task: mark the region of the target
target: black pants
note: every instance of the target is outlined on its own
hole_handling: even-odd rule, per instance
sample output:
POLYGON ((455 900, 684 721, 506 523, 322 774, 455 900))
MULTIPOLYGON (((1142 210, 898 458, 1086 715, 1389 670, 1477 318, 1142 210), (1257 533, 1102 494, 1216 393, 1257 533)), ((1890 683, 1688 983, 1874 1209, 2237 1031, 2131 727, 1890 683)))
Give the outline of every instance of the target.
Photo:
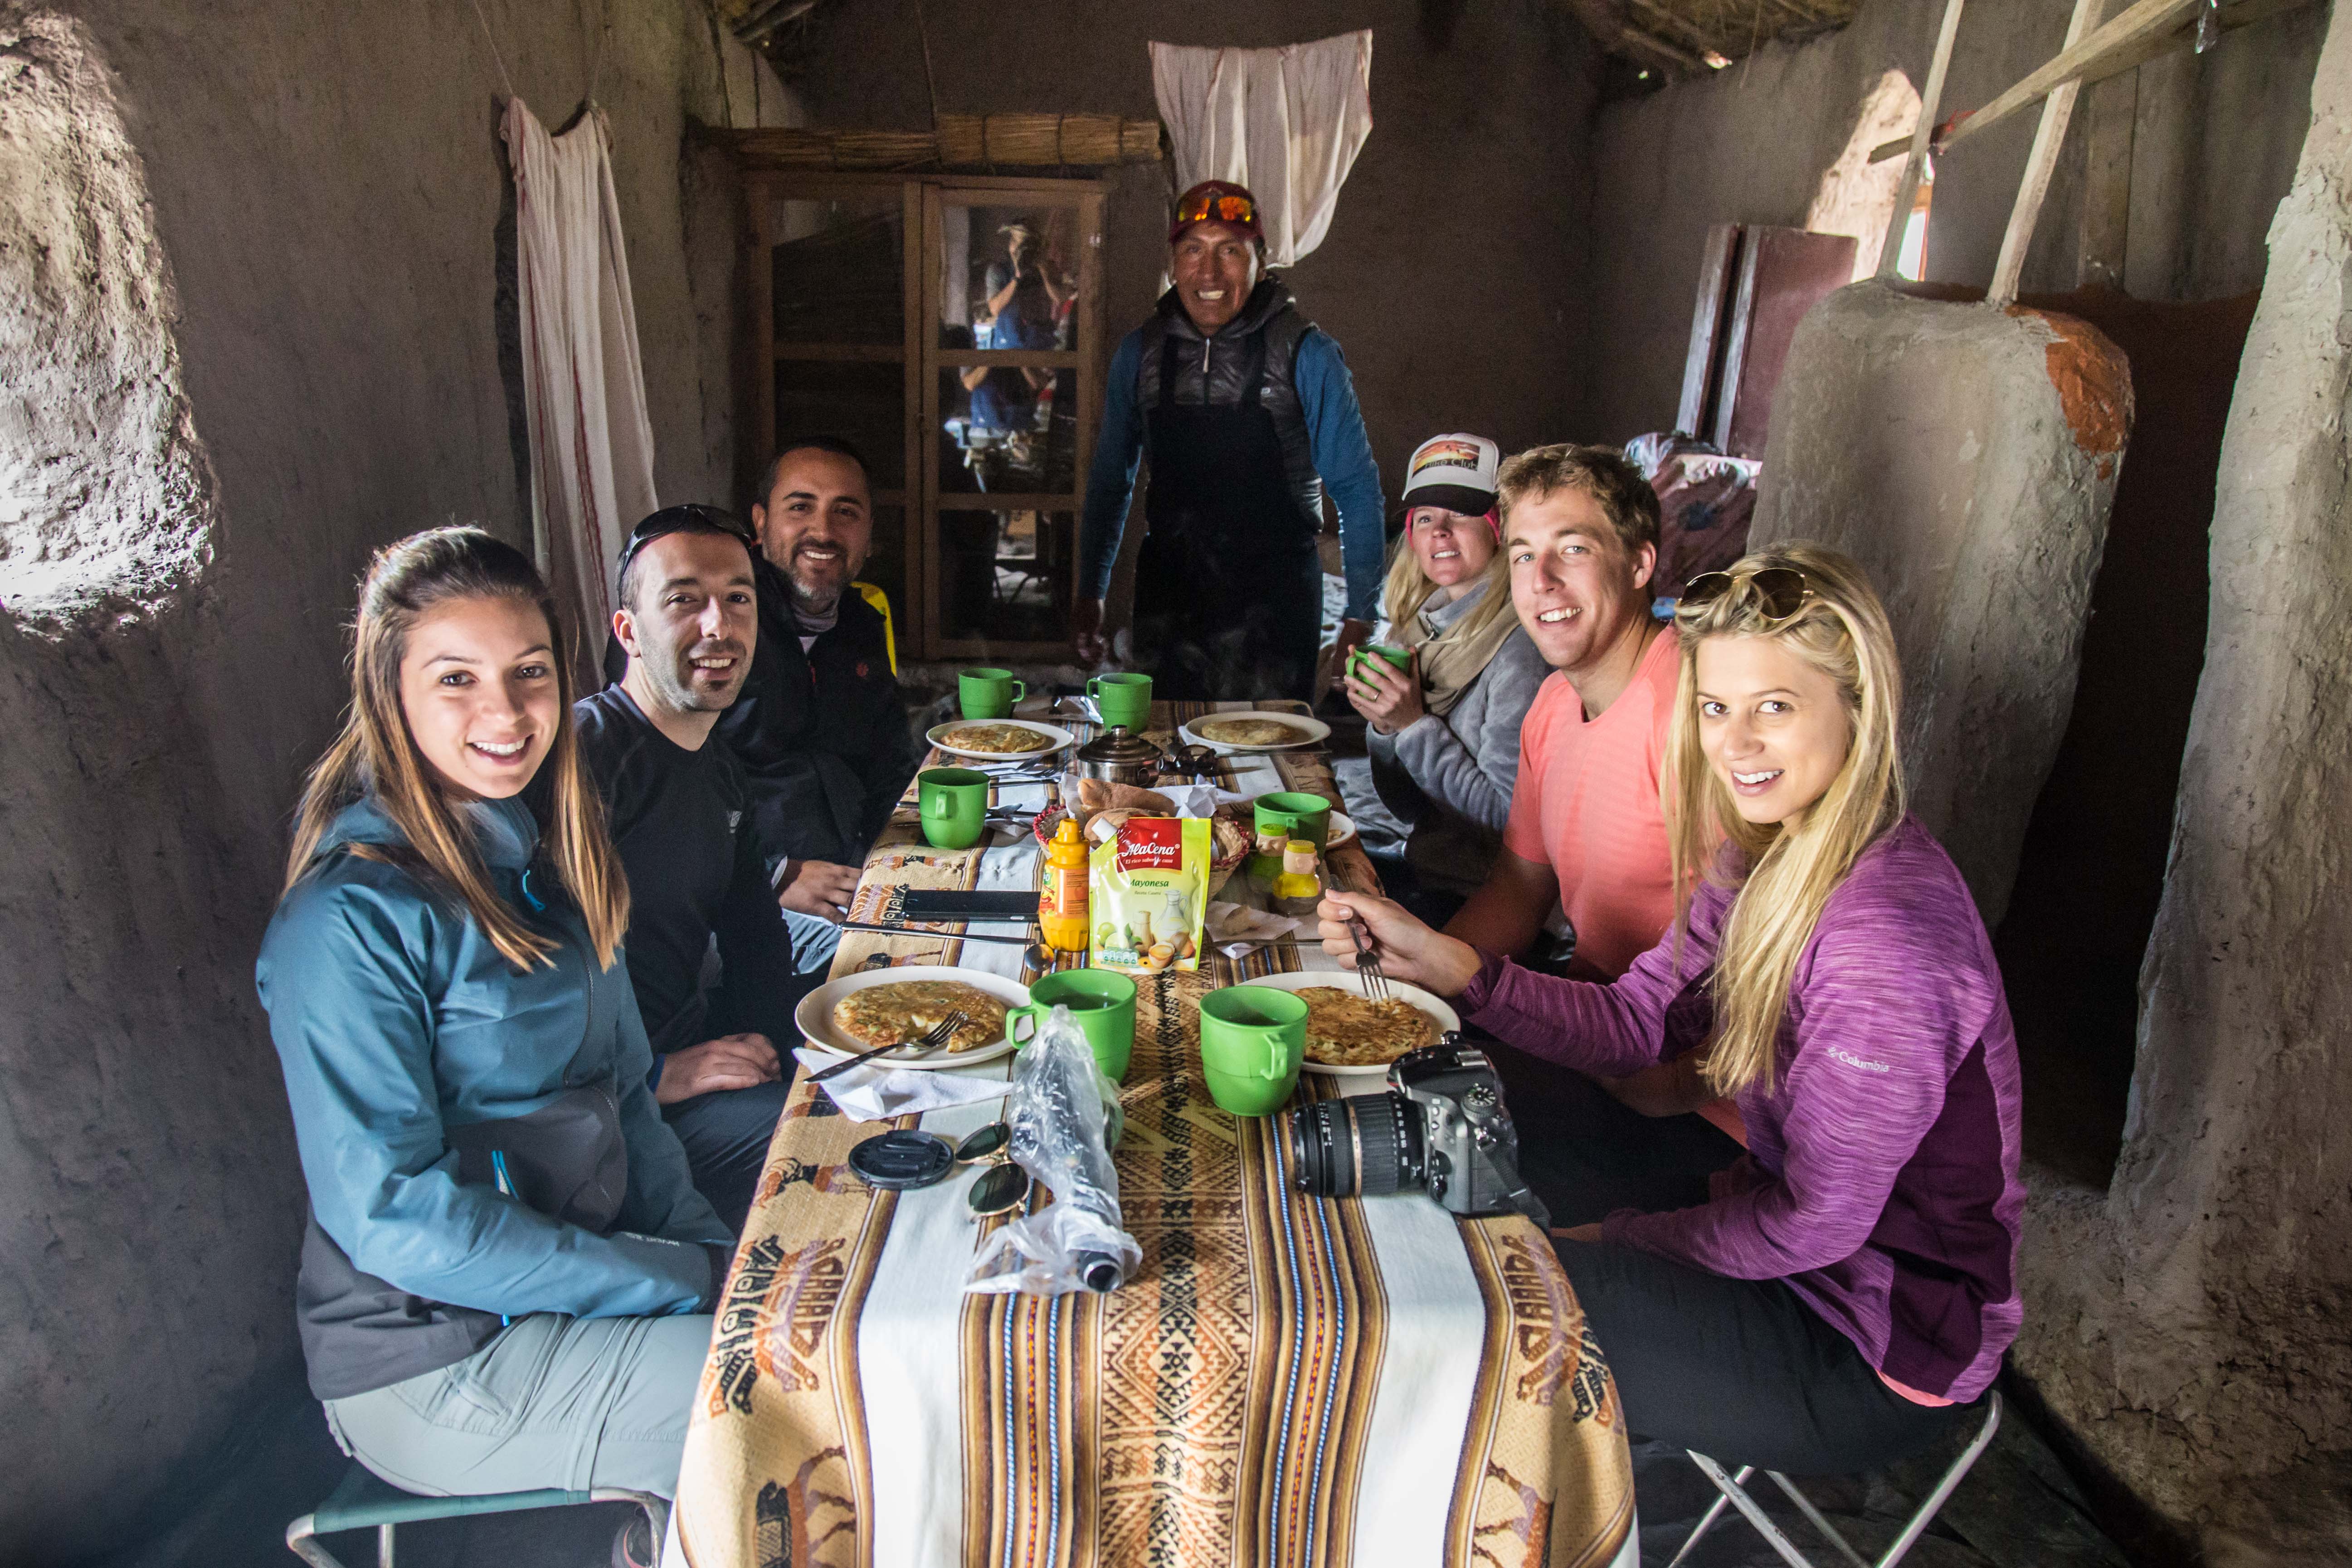
POLYGON ((1258 700, 1281 697, 1311 701, 1321 624, 1322 570, 1313 549, 1285 554, 1242 554, 1189 535, 1169 536, 1148 534, 1138 562, 1134 621, 1137 663, 1153 678, 1153 697, 1171 700, 1258 700))
POLYGON ((1954 1426, 1975 1420, 1975 1406, 1923 1406, 1893 1393, 1849 1341, 1806 1305, 1782 1281, 1731 1279, 1627 1247, 1559 1240, 1556 1248, 1617 1384, 1630 1432, 1708 1455, 1733 1470, 1746 1464, 1801 1475, 1835 1475, 1880 1468, 1932 1444, 1954 1426))
MULTIPOLYGON (((1967 1407, 1924 1407, 1890 1391, 1855 1347, 1780 1281, 1727 1279, 1628 1247, 1561 1240, 1556 1246, 1617 1384, 1632 1432, 1708 1455, 1734 1469, 1745 1464, 1803 1475, 1843 1474, 1882 1467, 1929 1444, 1969 1415, 1967 1407)), ((1561 1229, 1599 1221, 1620 1208, 1656 1214, 1706 1203, 1710 1174, 1730 1164, 1742 1152, 1735 1141, 1696 1114, 1650 1119, 1622 1105, 1589 1078, 1492 1040, 1481 1043, 1496 1061, 1520 1142, 1522 1171, 1561 1229)))
MULTIPOLYGON (((686 1150, 695 1187, 712 1205, 724 1224, 740 1236, 791 1086, 793 1062, 785 1055, 782 1079, 740 1089, 715 1091, 661 1107, 662 1116, 686 1150)), ((779 1042, 780 1051, 788 1052, 792 1043, 779 1042)))

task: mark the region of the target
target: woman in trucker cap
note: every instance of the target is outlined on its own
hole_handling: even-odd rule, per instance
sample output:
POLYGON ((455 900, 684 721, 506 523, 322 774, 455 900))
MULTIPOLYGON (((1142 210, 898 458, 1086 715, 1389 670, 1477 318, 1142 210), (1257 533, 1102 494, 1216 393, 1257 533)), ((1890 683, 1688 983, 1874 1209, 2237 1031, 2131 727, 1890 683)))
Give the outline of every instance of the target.
POLYGON ((1338 673, 1345 696, 1365 719, 1373 784, 1381 802, 1412 827, 1401 868, 1383 865, 1383 879, 1417 915, 1441 926, 1484 880, 1499 848, 1517 770, 1520 726, 1549 668, 1514 616, 1496 508, 1497 446, 1486 437, 1457 432, 1427 439, 1413 452, 1403 497, 1406 524, 1387 575, 1376 645, 1408 655, 1402 668, 1367 648, 1338 673))

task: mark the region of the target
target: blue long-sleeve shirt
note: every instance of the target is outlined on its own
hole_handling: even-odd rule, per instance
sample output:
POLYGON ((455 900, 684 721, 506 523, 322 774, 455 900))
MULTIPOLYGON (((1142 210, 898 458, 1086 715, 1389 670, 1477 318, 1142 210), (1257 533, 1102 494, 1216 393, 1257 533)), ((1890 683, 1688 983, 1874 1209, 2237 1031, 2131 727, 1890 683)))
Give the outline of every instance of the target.
MULTIPOLYGON (((1384 504, 1380 477, 1344 355, 1336 340, 1318 330, 1308 331, 1298 343, 1294 375, 1309 436, 1311 458, 1339 512, 1349 617, 1375 620, 1385 565, 1384 504)), ((1119 551, 1145 440, 1146 422, 1135 394, 1143 338, 1140 327, 1122 339, 1110 363, 1105 413, 1097 437, 1085 501, 1080 541, 1080 587, 1093 598, 1107 597, 1119 551)))

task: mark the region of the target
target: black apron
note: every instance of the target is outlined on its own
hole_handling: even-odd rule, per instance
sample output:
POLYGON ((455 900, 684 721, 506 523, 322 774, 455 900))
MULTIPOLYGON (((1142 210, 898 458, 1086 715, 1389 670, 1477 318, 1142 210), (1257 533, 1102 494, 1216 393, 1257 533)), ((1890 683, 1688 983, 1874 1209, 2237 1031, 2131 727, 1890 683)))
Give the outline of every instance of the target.
POLYGON ((1282 444, 1273 416, 1261 404, 1266 350, 1263 331, 1235 344, 1211 346, 1255 355, 1243 378, 1244 395, 1237 405, 1178 405, 1173 398, 1179 355, 1194 345, 1173 338, 1161 349, 1160 395, 1148 420, 1147 533, 1138 562, 1134 625, 1138 661, 1153 679, 1154 697, 1181 701, 1292 698, 1311 701, 1321 621, 1323 575, 1313 527, 1302 517, 1287 486, 1282 444))

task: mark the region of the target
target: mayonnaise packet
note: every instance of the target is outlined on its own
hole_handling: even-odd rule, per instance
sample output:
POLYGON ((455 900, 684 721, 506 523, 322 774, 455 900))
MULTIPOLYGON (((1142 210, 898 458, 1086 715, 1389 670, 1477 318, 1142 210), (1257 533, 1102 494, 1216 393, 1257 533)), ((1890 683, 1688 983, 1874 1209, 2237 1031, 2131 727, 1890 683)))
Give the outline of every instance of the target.
POLYGON ((1089 863, 1090 966, 1141 973, 1200 968, 1213 847, 1213 828, 1209 819, 1134 816, 1120 824, 1113 837, 1091 849, 1089 863))

